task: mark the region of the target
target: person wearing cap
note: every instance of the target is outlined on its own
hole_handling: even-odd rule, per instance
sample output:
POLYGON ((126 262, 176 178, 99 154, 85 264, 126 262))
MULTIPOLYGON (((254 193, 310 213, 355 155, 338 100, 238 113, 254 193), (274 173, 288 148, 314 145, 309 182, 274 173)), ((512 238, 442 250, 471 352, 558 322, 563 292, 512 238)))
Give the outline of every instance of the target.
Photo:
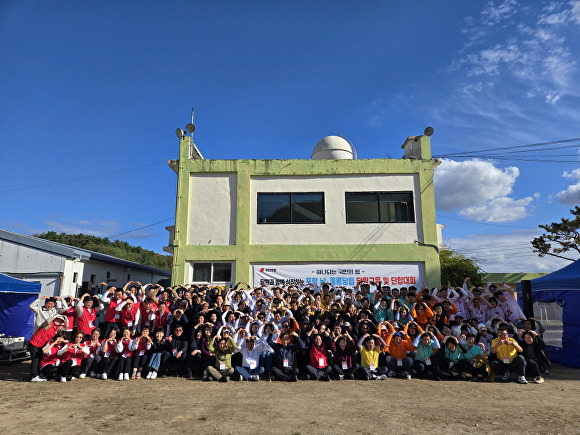
POLYGON ((93 308, 93 298, 86 292, 77 302, 76 308, 77 326, 77 330, 82 332, 85 336, 85 340, 89 339, 93 330, 96 326, 95 324, 97 313, 103 309, 103 306, 101 302, 96 308, 93 308))
POLYGON ((60 314, 64 313, 69 307, 66 301, 60 296, 51 297, 47 296, 41 296, 30 304, 29 307, 35 314, 33 333, 37 331, 48 319, 51 319, 60 314))
POLYGON ((43 347, 48 344, 59 330, 65 331, 67 327, 67 318, 61 315, 57 315, 45 320, 43 324, 36 330, 28 342, 28 349, 30 353, 31 361, 31 381, 36 382, 46 380, 39 377, 39 364, 43 356, 43 347))

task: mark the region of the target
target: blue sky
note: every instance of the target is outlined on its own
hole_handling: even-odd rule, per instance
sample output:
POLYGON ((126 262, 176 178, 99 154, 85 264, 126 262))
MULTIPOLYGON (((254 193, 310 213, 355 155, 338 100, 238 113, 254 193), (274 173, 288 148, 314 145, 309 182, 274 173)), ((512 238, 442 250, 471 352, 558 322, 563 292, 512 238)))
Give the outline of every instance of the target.
POLYGON ((355 144, 360 158, 400 158, 403 140, 433 125, 432 150, 445 161, 436 171, 438 222, 444 224, 444 242, 454 249, 477 258, 486 272, 546 272, 560 268, 568 262, 533 255, 528 241, 541 233, 536 226, 561 219, 580 201, 580 141, 524 149, 524 154, 484 153, 480 150, 580 138, 580 1, 549 2, 500 1, 332 2, 292 2, 104 1, 96 2, 3 0, 0 4, 0 158, 2 164, 0 228, 27 234, 50 230, 114 237, 160 252, 169 239, 164 228, 174 217, 176 177, 165 162, 178 156, 178 141, 173 131, 189 122, 191 108, 195 106, 196 124, 195 142, 205 158, 309 158, 316 141, 327 135, 341 134, 355 144))

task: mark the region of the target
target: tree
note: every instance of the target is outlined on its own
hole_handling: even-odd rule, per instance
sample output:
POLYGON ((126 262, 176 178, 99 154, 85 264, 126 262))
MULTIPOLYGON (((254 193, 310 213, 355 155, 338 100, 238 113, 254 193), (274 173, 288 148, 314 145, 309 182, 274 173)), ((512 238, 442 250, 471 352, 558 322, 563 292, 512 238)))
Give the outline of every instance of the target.
POLYGON ((573 261, 574 259, 558 255, 570 251, 574 251, 580 255, 580 207, 575 205, 575 209, 569 211, 571 212, 573 219, 562 218, 560 223, 556 222, 545 225, 539 225, 540 228, 544 229, 547 233, 533 239, 531 243, 535 253, 542 257, 548 255, 573 261))
POLYGON ((164 270, 170 271, 172 263, 172 256, 168 255, 162 255, 138 246, 133 246, 125 242, 117 240, 112 241, 107 238, 103 238, 85 234, 75 234, 57 233, 53 231, 33 235, 36 237, 104 254, 164 270))
POLYGON ((441 250, 440 253, 441 275, 441 282, 443 287, 445 287, 449 281, 452 286, 461 286, 463 283, 466 277, 471 277, 471 285, 479 285, 481 282, 481 271, 475 260, 468 257, 463 254, 458 253, 451 250, 441 250))

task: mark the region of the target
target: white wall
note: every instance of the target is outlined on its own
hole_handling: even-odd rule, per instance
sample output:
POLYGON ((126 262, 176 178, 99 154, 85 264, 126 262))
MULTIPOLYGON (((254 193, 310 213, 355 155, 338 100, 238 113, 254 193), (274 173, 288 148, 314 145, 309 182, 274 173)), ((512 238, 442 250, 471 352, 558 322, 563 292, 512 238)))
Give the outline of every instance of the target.
POLYGON ((302 177, 253 177, 251 181, 251 217, 250 228, 252 244, 388 244, 413 243, 415 239, 420 239, 421 217, 420 196, 417 192, 418 176, 410 175, 370 175, 302 177), (345 192, 376 191, 413 191, 416 223, 376 223, 346 224, 345 192), (325 224, 257 224, 257 194, 266 192, 324 192, 325 208, 325 224))
POLYGON ((237 181, 235 173, 211 173, 209 174, 192 174, 190 180, 190 190, 188 232, 188 245, 235 245, 235 240, 237 181))

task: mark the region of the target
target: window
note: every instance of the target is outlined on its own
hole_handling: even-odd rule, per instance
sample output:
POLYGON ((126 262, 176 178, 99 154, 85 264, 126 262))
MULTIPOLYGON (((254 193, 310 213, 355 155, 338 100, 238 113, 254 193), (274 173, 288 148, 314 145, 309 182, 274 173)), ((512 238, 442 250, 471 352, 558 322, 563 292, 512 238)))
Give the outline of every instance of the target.
POLYGON ((324 223, 324 193, 258 193, 258 224, 303 223, 324 223))
POLYGON ((192 263, 193 274, 192 277, 192 282, 197 283, 231 283, 232 277, 232 263, 192 263))
POLYGON ((412 192, 346 192, 346 207, 347 223, 376 223, 399 222, 415 222, 412 192))

